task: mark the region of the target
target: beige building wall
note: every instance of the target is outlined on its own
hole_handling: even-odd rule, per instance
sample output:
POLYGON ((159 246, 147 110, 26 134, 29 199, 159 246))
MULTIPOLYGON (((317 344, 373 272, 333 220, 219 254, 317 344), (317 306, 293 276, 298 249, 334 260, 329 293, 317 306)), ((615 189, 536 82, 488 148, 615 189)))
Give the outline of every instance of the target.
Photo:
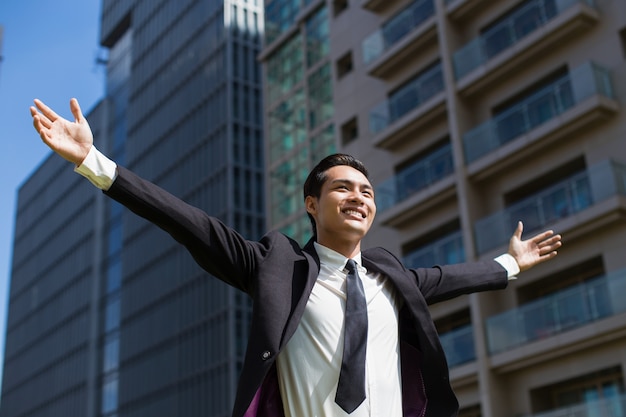
POLYGON ((382 48, 378 57, 365 64, 363 40, 390 24, 407 8, 423 2, 396 0, 330 0, 330 57, 334 73, 334 116, 339 148, 362 159, 370 169, 379 199, 384 185, 405 174, 406 167, 426 165, 433 150, 448 145, 454 170, 407 195, 392 194, 393 204, 379 211, 376 223, 364 245, 383 245, 402 257, 457 232, 465 260, 493 258, 507 249, 506 239, 513 231, 510 221, 484 222, 486 217, 514 211, 521 203, 533 208, 520 211, 528 227, 551 228, 563 235, 564 246, 555 260, 520 275, 505 291, 464 296, 432 307, 432 314, 443 336, 469 324, 475 352, 473 359, 451 364, 451 380, 461 402, 461 416, 508 417, 564 412, 566 407, 578 407, 583 416, 620 416, 626 414, 626 403, 622 397, 626 359, 626 314, 621 307, 626 300, 626 94, 626 3, 622 0, 571 1, 565 0, 525 1, 435 0, 432 15, 420 21, 419 13, 405 14, 404 28, 416 19, 420 22, 382 48), (427 97, 385 122, 385 127, 372 133, 369 114, 413 78, 438 63, 444 86, 433 94, 424 81, 414 94, 427 97), (479 53, 458 59, 460 49, 483 35, 483 53, 489 48, 502 48, 459 75, 454 65, 468 65, 479 53), (504 327, 508 334, 495 334, 493 316, 505 314, 521 317, 522 328, 504 327), (492 135, 502 143, 477 156, 467 157, 492 135), (493 128, 468 140, 468 133, 491 119, 493 128), (503 30, 487 39, 490 27, 500 20, 503 30), (532 305, 542 306, 544 314, 529 314, 532 305), (505 347, 493 350, 490 336, 505 347), (537 319, 545 320, 545 334, 540 332, 537 319), (568 312, 576 316, 575 324, 563 317, 568 312), (506 107, 513 116, 505 120, 506 107), (563 301, 571 293, 574 301, 563 301), (594 312, 587 311, 591 299, 594 312), (543 90, 544 101, 536 97, 543 90), (601 401, 590 405, 593 397, 601 401))

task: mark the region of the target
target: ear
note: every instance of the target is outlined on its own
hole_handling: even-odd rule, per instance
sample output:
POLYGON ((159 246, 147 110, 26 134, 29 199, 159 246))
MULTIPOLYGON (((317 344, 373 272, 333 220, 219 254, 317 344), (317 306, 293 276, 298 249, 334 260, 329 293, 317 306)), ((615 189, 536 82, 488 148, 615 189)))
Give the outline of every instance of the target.
POLYGON ((317 198, 314 197, 310 195, 305 198, 305 206, 307 213, 308 213, 315 217, 315 216, 317 212, 317 198))

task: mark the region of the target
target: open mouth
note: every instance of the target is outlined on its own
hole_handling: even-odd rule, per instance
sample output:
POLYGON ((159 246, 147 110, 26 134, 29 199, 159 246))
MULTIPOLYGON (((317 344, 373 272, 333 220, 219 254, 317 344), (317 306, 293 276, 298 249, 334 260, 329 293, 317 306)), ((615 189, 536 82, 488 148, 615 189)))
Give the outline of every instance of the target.
POLYGON ((366 214, 365 213, 358 210, 352 209, 346 209, 342 210, 343 213, 351 216, 355 216, 359 218, 365 219, 366 218, 366 214))

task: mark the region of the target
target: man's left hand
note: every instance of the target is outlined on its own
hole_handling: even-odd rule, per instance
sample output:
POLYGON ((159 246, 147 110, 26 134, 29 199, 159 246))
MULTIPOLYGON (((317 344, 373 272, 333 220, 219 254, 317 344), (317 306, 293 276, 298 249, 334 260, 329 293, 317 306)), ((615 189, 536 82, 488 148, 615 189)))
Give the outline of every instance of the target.
POLYGON ((553 258, 557 255, 557 249, 562 246, 561 235, 556 234, 551 230, 545 231, 527 240, 522 240, 523 223, 520 220, 516 229, 510 240, 508 253, 513 256, 519 265, 520 271, 524 271, 538 264, 553 258))

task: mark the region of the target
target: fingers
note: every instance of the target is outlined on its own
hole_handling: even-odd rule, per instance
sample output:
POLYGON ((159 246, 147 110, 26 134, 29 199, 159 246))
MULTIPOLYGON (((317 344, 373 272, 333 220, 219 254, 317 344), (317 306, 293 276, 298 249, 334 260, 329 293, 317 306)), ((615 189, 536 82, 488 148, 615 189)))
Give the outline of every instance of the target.
POLYGON ((543 262, 551 259, 557 256, 557 251, 552 251, 548 253, 540 256, 539 258, 539 262, 543 262))
MULTIPOLYGON (((534 243, 539 244, 542 242, 554 237, 554 233, 553 230, 548 230, 536 235, 529 240, 534 243)), ((560 235, 555 235, 558 236, 557 240, 560 239, 560 235)))
POLYGON ((561 237, 560 235, 556 235, 543 242, 539 245, 541 250, 544 251, 554 251, 562 246, 561 237))
POLYGON ((514 233, 514 236, 520 240, 521 240, 523 229, 523 225, 522 221, 518 221, 518 223, 516 229, 514 233))
POLYGON ((40 112, 51 122, 53 122, 59 118, 59 117, 54 111, 44 104, 41 100, 37 99, 34 100, 35 105, 40 112))
POLYGON ((76 122, 77 122, 81 123, 82 122, 84 118, 79 104, 77 99, 73 97, 70 101, 70 108, 72 113, 75 118, 76 122))

